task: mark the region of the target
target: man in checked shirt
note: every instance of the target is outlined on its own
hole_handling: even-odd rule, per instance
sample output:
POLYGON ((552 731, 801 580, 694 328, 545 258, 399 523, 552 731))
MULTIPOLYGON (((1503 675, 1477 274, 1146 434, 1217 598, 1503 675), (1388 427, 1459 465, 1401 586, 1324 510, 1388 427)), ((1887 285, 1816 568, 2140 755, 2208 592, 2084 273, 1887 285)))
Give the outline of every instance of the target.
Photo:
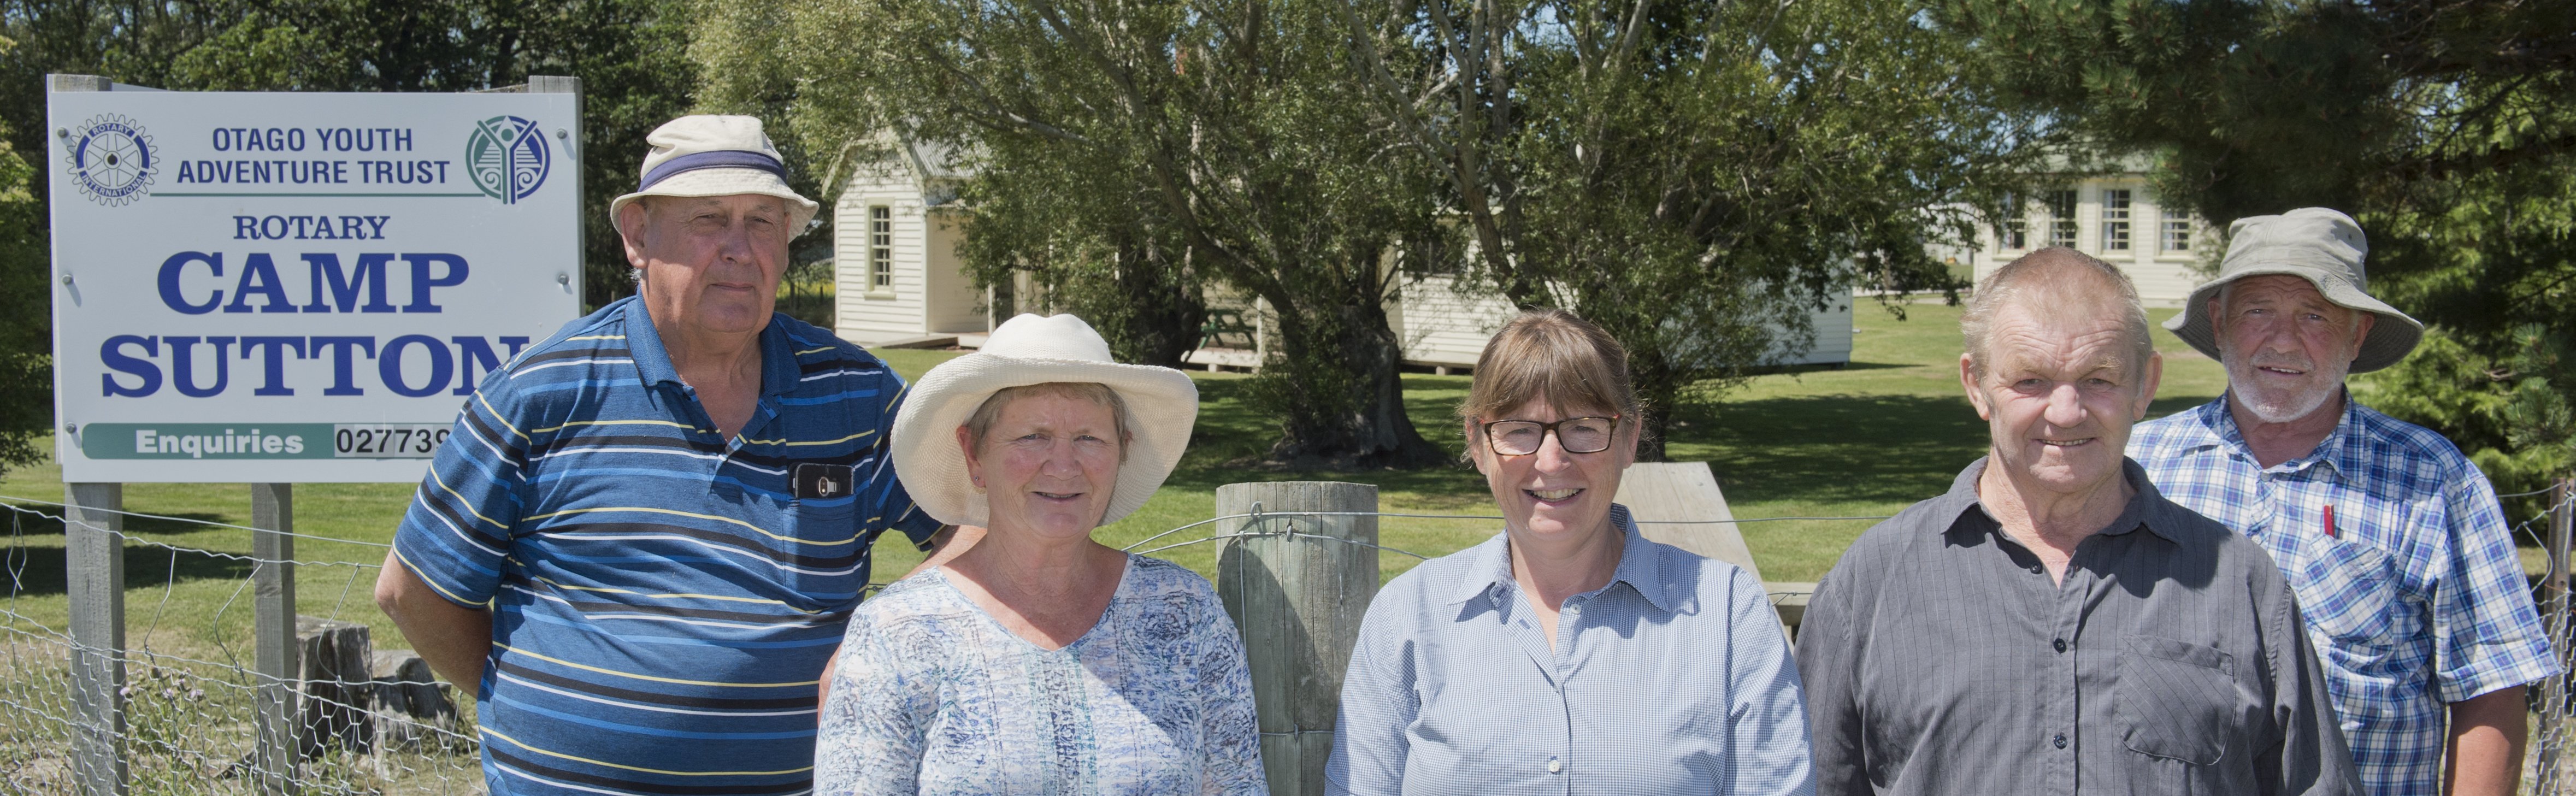
POLYGON ((2402 359, 2420 340, 2421 324, 2364 292, 2366 239, 2354 220, 2331 209, 2307 208, 2235 221, 2218 279, 2197 289, 2167 329, 2227 367, 2229 390, 2206 405, 2140 425, 2128 448, 2168 497, 2249 536, 2270 553, 2294 586, 2362 781, 2372 794, 2509 794, 2516 790, 2526 735, 2525 684, 2559 672, 2529 594, 2492 486, 2445 437, 2353 403, 2343 386, 2346 374, 2382 369, 2402 359))

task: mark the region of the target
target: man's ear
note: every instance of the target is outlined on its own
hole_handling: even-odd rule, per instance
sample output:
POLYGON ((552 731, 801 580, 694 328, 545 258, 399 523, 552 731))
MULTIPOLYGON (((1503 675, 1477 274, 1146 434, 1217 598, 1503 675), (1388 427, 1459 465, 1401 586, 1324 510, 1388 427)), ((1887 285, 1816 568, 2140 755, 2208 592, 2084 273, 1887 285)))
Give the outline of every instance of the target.
POLYGON ((646 206, 648 199, 639 198, 619 208, 614 222, 622 240, 623 249, 631 267, 641 269, 647 265, 641 244, 647 213, 646 206))
POLYGON ((1959 359, 1961 384, 1968 399, 1982 420, 1991 420, 1991 409, 1987 403, 1985 395, 1980 387, 1972 356, 1963 352, 1959 359))
POLYGON ((2160 353, 2151 353, 2145 364, 2144 377, 2140 385, 2140 394, 2133 411, 2133 421, 2143 421, 2152 404, 2160 384, 2162 372, 2162 358, 2160 353))
POLYGON ((2378 318, 2376 313, 2357 310, 2349 310, 2359 315, 2350 344, 2356 360, 2378 318))

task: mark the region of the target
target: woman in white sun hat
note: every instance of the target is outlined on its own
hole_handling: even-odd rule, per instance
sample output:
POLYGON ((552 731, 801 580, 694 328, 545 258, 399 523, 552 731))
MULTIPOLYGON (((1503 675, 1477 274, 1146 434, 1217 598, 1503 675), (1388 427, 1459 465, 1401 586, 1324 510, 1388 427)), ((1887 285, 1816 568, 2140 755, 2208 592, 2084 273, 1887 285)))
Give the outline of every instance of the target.
POLYGON ((946 523, 987 528, 985 536, 955 558, 892 584, 856 610, 839 653, 822 713, 815 771, 816 794, 1266 793, 1252 693, 1241 640, 1206 579, 1176 564, 1114 550, 1091 539, 1091 532, 1140 508, 1168 476, 1186 446, 1196 414, 1197 392, 1189 377, 1172 369, 1114 363, 1104 339, 1077 317, 1021 315, 996 328, 983 349, 935 367, 913 387, 890 440, 897 475, 925 512, 946 523))

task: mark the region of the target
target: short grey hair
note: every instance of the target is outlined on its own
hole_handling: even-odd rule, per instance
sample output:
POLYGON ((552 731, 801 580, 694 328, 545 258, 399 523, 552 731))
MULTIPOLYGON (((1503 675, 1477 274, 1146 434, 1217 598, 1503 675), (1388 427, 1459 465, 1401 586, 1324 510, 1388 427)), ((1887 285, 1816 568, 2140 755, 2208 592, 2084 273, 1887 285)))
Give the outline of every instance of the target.
POLYGON ((1005 406, 1021 398, 1040 396, 1058 396, 1088 400, 1111 410, 1121 463, 1125 462, 1131 438, 1129 410, 1122 397, 1112 388, 1098 382, 1045 382, 1004 388, 985 399, 964 423, 972 447, 981 452, 987 435, 1005 406))
POLYGON ((2046 247, 2022 256, 1990 273, 1976 288, 1960 321, 1964 343, 1973 373, 1982 377, 1987 365, 1988 337, 1995 314, 2027 293, 2036 293, 2037 297, 2075 301, 2104 298, 2092 289, 2109 287, 2117 301, 2135 360, 2133 366, 2141 367, 2155 353, 2150 328, 2134 282, 2124 271, 2106 262, 2069 247, 2046 247))

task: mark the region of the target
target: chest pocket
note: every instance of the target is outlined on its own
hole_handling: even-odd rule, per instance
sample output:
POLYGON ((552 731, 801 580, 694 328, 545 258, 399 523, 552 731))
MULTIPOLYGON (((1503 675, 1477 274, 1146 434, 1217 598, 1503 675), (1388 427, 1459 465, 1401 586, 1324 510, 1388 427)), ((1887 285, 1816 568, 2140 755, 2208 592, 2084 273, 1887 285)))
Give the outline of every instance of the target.
POLYGON ((2313 630, 2331 641, 2335 647, 2383 647, 2391 645, 2392 611, 2399 590, 2390 553, 2379 548, 2356 542, 2312 538, 2307 540, 2293 582, 2302 615, 2313 630))
POLYGON ((797 591, 817 601, 816 608, 826 608, 854 600, 860 582, 855 572, 842 573, 856 566, 865 552, 861 523, 857 515, 855 473, 851 465, 802 462, 790 465, 791 500, 784 514, 785 535, 796 540, 793 583, 797 591))
POLYGON ((2116 663, 2115 706, 2126 746, 2134 752, 2203 766, 2217 763, 2233 739, 2244 736, 2243 726, 2254 711, 2254 702, 2236 683, 2232 656, 2216 648, 2150 636, 2129 635, 2116 663))

